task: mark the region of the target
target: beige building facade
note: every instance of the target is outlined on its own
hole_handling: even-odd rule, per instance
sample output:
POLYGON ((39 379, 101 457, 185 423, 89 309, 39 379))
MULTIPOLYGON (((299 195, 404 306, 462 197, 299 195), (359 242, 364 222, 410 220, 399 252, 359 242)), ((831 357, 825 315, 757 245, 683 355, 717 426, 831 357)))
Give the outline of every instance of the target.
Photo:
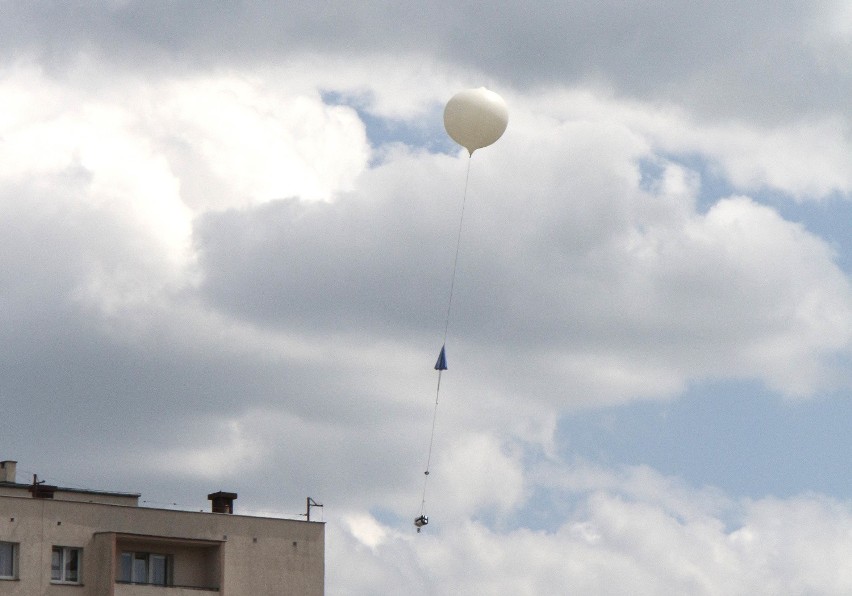
POLYGON ((193 512, 140 507, 138 494, 67 489, 35 483, 16 483, 16 462, 0 461, 0 595, 25 596, 201 596, 205 594, 225 596, 321 596, 324 591, 324 523, 233 514, 235 493, 218 492, 207 496, 212 502, 212 512, 193 512))

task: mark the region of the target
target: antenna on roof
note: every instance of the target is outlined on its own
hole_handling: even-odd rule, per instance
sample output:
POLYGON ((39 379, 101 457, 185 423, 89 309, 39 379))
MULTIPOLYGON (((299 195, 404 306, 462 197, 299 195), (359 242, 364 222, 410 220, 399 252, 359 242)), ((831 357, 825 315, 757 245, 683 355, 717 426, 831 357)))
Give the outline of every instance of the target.
POLYGON ((306 511, 305 515, 307 521, 311 521, 311 507, 318 507, 322 508, 323 506, 322 504, 318 503, 310 497, 306 497, 306 511))

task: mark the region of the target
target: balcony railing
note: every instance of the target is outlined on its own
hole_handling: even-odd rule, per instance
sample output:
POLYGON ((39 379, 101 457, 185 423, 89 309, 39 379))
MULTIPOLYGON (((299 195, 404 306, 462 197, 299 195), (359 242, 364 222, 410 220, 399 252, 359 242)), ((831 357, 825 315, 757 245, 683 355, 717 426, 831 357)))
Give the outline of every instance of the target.
POLYGON ((116 580, 116 585, 115 596, 149 596, 155 594, 173 596, 185 596, 193 595, 197 596, 198 592, 212 592, 217 593, 220 591, 219 587, 207 586, 171 585, 126 582, 124 581, 116 580))

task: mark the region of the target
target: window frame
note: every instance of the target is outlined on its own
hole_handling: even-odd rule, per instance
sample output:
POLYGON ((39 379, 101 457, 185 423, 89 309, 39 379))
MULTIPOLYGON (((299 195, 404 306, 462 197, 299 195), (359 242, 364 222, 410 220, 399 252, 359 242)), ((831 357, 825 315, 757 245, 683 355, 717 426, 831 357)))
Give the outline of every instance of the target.
POLYGON ((119 553, 118 577, 117 581, 121 583, 142 585, 173 586, 173 562, 171 554, 143 551, 134 551, 124 550, 119 553), (156 573, 154 564, 152 564, 155 559, 162 561, 162 570, 163 582, 154 581, 156 573), (139 568, 136 561, 144 561, 144 579, 139 577, 139 568), (125 566, 125 556, 129 561, 129 566, 125 566), (129 578, 125 574, 125 570, 129 571, 129 578))
POLYGON ((11 555, 11 575, 0 575, 0 581, 17 580, 18 578, 18 565, 19 543, 8 541, 0 541, 0 546, 5 545, 9 547, 9 551, 11 555))
POLYGON ((53 545, 51 553, 51 583, 55 584, 78 585, 82 585, 83 561, 83 548, 57 545, 53 545), (71 553, 76 553, 76 579, 68 579, 68 568, 71 553), (54 557, 57 553, 59 554, 58 577, 55 576, 54 557))

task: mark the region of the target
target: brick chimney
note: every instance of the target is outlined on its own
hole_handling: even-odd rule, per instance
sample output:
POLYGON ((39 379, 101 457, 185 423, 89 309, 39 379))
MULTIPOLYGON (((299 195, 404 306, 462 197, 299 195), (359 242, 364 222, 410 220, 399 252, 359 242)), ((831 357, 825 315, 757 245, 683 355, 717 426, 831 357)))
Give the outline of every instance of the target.
POLYGON ((219 491, 219 492, 209 494, 207 498, 212 501, 212 512, 217 513, 233 514, 233 501, 237 499, 237 493, 219 491))
POLYGON ((0 482, 16 483, 16 461, 8 460, 0 461, 0 482))

